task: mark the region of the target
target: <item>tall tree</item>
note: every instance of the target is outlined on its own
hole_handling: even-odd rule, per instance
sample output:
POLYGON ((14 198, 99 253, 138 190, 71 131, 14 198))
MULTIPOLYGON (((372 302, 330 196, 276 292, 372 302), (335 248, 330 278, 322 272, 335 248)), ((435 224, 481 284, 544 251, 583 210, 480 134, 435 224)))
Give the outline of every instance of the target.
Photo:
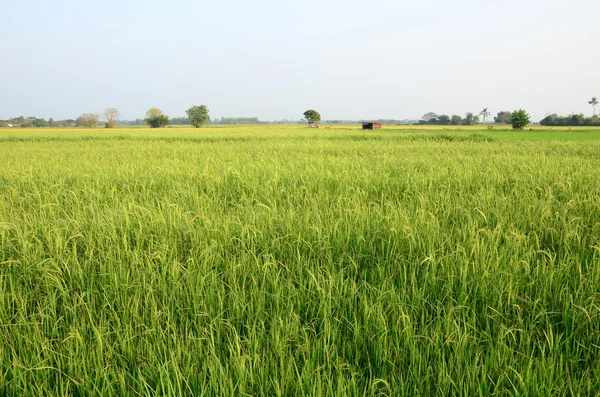
POLYGON ((76 121, 75 121, 77 126, 81 127, 96 128, 98 124, 99 115, 94 113, 85 113, 80 115, 76 121))
POLYGON ((433 119, 437 119, 438 115, 436 113, 432 112, 429 112, 425 114, 420 118, 426 123, 428 123, 433 119))
POLYGON ((482 108, 484 109, 478 114, 481 116, 482 116, 483 123, 485 123, 487 118, 488 117, 489 117, 491 113, 489 112, 487 106, 486 108, 482 108))
POLYGON ((500 111, 494 119, 495 124, 496 123, 509 124, 511 123, 511 118, 512 112, 508 111, 500 111))
POLYGON ((593 106, 594 111, 593 112, 593 116, 597 115, 596 114, 596 107, 599 103, 596 97, 594 97, 587 103, 590 104, 592 106, 593 106))
POLYGON ((574 126, 583 125, 585 120, 585 116, 582 114, 572 114, 570 118, 569 124, 574 126))
POLYGON ((461 116, 457 115, 452 115, 451 118, 450 124, 453 125, 460 125, 463 123, 463 119, 461 116))
POLYGON ((437 116, 437 120, 440 125, 446 125, 450 124, 450 117, 444 114, 437 116))
POLYGON ((474 125, 479 123, 479 117, 474 115, 475 114, 468 112, 470 113, 466 113, 465 117, 463 120, 463 125, 474 125))
POLYGON ((152 108, 150 108, 146 113, 146 117, 147 119, 158 116, 164 115, 163 111, 161 109, 154 107, 152 108))
POLYGON ((309 126, 313 123, 317 123, 321 121, 321 117, 320 113, 314 110, 308 110, 303 113, 303 114, 309 124, 309 126))
POLYGON ((186 111, 190 123, 193 127, 198 128, 204 124, 210 121, 209 112, 208 108, 204 104, 199 106, 193 106, 186 111))
POLYGON ((163 111, 158 108, 150 108, 146 113, 146 117, 145 121, 149 124, 151 128, 158 128, 163 127, 169 124, 170 122, 169 118, 163 114, 163 111))
POLYGON ((106 120, 105 127, 108 128, 113 128, 116 124, 120 117, 120 111, 115 108, 108 108, 104 110, 103 114, 106 120))

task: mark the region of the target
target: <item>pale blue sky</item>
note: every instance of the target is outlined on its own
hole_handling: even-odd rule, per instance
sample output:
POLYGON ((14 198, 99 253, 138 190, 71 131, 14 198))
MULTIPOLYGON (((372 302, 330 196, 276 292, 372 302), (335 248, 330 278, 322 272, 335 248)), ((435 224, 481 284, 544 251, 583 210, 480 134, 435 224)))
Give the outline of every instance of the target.
POLYGON ((171 116, 181 116, 191 104, 207 104, 213 116, 255 116, 265 120, 288 118, 299 119, 307 108, 319 109, 324 119, 417 118, 429 111, 460 115, 487 107, 494 113, 525 107, 537 121, 547 113, 593 113, 587 102, 592 96, 600 96, 600 38, 597 21, 600 16, 600 1, 514 0, 400 1, 308 0, 292 2, 269 0, 246 1, 136 0, 0 0, 0 120, 18 115, 75 119, 82 112, 99 112, 108 107, 117 107, 126 119, 142 118, 149 107, 158 106, 171 116))

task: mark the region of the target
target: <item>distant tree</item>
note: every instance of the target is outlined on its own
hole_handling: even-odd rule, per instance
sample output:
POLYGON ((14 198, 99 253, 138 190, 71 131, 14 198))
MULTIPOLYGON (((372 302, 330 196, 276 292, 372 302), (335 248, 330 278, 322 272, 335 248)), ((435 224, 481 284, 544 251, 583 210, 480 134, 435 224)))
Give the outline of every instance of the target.
POLYGON ((169 118, 165 115, 157 115, 159 116, 154 116, 146 120, 148 124, 149 124, 151 128, 159 128, 164 127, 170 124, 170 122, 169 118))
POLYGON ((592 126, 597 122, 598 118, 598 117, 594 115, 591 117, 585 118, 583 122, 583 125, 588 126, 592 126))
POLYGON ((66 127, 70 126, 67 120, 53 120, 53 127, 66 127))
POLYGON ((76 126, 80 127, 95 128, 97 127, 98 123, 99 115, 94 113, 86 113, 82 114, 75 120, 76 126))
POLYGON ((146 118, 149 118, 164 115, 163 111, 161 109, 154 107, 152 108, 150 108, 146 113, 146 118))
POLYGON ((146 120, 148 125, 149 124, 151 128, 159 128, 164 127, 170 124, 170 122, 169 118, 165 115, 157 115, 159 116, 154 116, 146 120))
POLYGON ((155 108, 150 108, 146 113, 146 123, 150 125, 151 128, 159 128, 164 126, 169 125, 170 121, 168 117, 163 114, 162 110, 155 108))
POLYGON ((48 123, 45 119, 37 118, 33 117, 32 119, 31 117, 31 126, 36 127, 48 127, 48 123))
POLYGON ((462 125, 463 121, 462 117, 458 115, 454 115, 451 117, 450 124, 453 125, 462 125))
POLYGON ((108 108, 104 110, 103 114, 106 120, 105 127, 108 128, 113 128, 116 124, 117 122, 120 118, 120 111, 115 108, 108 108))
POLYGON ((442 114, 437 117, 438 124, 442 125, 446 125, 450 124, 451 121, 449 116, 442 114))
POLYGON ((208 108, 204 104, 199 106, 193 106, 186 111, 188 117, 191 125, 196 128, 200 127, 204 124, 210 121, 209 112, 208 108))
MULTIPOLYGON (((213 121, 216 124, 228 124, 232 125, 247 124, 261 124, 260 120, 256 117, 222 117, 221 120, 217 119, 213 121)), ((305 124, 307 120, 302 120, 304 121, 303 122, 299 124, 305 124)))
POLYGON ((487 106, 486 108, 482 108, 484 109, 478 114, 481 116, 482 116, 482 122, 485 123, 487 118, 488 117, 489 117, 491 113, 489 112, 487 106))
POLYGON ((494 119, 495 124, 496 123, 509 124, 511 123, 511 118, 512 112, 508 111, 500 111, 494 119))
POLYGON ((583 114, 574 114, 567 116, 559 116, 556 114, 548 115, 540 121, 540 124, 544 126, 577 126, 581 125, 588 126, 600 126, 600 117, 596 116, 585 118, 583 114))
POLYGON ((548 115, 545 117, 540 121, 540 125, 545 126, 552 126, 557 125, 557 124, 559 120, 559 116, 556 114, 550 114, 552 115, 548 115))
POLYGON ((48 125, 49 127, 53 127, 54 125, 54 121, 52 117, 48 120, 48 125))
POLYGON ((47 127, 48 123, 45 119, 33 117, 28 117, 20 122, 20 127, 30 128, 47 127))
POLYGON ((466 113, 465 117, 463 120, 463 125, 475 125, 479 123, 479 117, 474 115, 475 114, 468 112, 470 113, 466 113))
POLYGON ((420 118, 426 123, 431 123, 429 122, 433 119, 437 119, 438 115, 436 113, 432 112, 429 112, 425 114, 420 118))
POLYGON ((303 114, 308 123, 317 123, 321 121, 321 117, 320 113, 314 110, 308 110, 303 113, 303 114))
POLYGON ((582 114, 573 114, 572 116, 571 114, 569 125, 577 126, 579 125, 583 125, 585 121, 585 116, 582 114))
POLYGON ((528 113, 524 110, 520 109, 514 111, 511 116, 511 121, 513 129, 519 129, 521 130, 525 128, 530 122, 530 117, 528 113))
POLYGON ((173 117, 172 119, 171 117, 170 124, 173 125, 189 125, 190 123, 190 119, 187 117, 173 117))
POLYGON ((16 117, 9 120, 9 124, 13 124, 14 126, 23 127, 26 123, 27 125, 27 119, 24 118, 26 117, 20 116, 18 117, 16 117))
POLYGON ((599 103, 596 97, 594 97, 587 103, 589 104, 593 107, 594 111, 593 112, 593 116, 597 115, 596 114, 596 107, 599 103))

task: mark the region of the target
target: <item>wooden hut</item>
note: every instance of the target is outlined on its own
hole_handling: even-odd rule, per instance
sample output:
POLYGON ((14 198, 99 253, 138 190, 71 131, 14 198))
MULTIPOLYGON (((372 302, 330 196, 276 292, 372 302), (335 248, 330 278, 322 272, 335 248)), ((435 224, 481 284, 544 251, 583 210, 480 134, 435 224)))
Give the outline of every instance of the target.
POLYGON ((382 124, 381 123, 367 122, 363 122, 362 125, 362 129, 365 130, 381 129, 382 128, 382 124))

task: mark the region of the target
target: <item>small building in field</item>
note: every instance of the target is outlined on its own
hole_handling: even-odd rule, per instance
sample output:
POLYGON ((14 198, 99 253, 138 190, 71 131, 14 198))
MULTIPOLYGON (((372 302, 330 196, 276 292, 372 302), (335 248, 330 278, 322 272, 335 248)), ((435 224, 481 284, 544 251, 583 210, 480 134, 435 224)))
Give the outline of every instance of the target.
POLYGON ((13 128, 15 126, 12 124, 7 124, 8 129, 9 128, 13 128))
POLYGON ((381 123, 367 122, 363 122, 362 125, 362 129, 365 130, 381 129, 382 128, 382 124, 381 123))
POLYGON ((319 128, 319 123, 315 122, 310 122, 309 124, 309 128, 319 128))

